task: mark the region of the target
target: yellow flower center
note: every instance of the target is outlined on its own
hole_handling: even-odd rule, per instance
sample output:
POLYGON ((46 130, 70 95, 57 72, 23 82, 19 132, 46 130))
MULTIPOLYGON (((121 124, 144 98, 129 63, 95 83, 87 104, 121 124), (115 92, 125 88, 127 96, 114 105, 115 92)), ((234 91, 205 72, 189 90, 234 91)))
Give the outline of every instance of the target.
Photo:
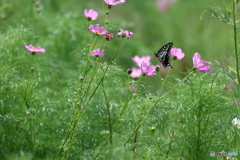
POLYGON ((100 31, 96 31, 96 33, 100 33, 100 31))

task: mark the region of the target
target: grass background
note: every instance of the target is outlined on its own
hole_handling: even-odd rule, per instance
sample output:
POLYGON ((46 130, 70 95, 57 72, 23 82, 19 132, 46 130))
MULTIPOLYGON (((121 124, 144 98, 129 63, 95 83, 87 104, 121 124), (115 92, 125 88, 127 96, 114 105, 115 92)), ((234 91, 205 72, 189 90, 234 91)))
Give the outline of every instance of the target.
MULTIPOLYGON (((239 131, 231 125, 231 120, 239 115, 239 107, 235 102, 239 97, 239 90, 238 85, 229 87, 228 83, 235 80, 234 61, 232 57, 234 49, 232 26, 213 18, 211 12, 202 13, 210 6, 219 7, 231 10, 231 5, 226 2, 202 0, 180 0, 172 4, 166 12, 162 12, 157 8, 155 0, 144 1, 128 0, 124 4, 112 7, 109 16, 109 30, 117 34, 119 28, 132 31, 135 35, 130 39, 124 41, 107 73, 108 75, 86 108, 81 108, 81 96, 85 91, 88 99, 90 92, 95 88, 104 68, 121 40, 116 38, 108 42, 105 46, 106 53, 100 64, 89 58, 87 46, 91 39, 86 29, 89 24, 103 23, 106 7, 103 1, 88 0, 44 0, 38 1, 14 0, 10 1, 2 0, 0 4, 1 31, 0 48, 0 97, 1 113, 0 144, 1 150, 0 159, 91 159, 99 151, 109 135, 109 125, 118 124, 113 136, 113 143, 104 147, 97 159, 222 159, 218 157, 210 157, 209 153, 213 151, 217 152, 224 151, 231 152, 239 150, 239 131), (183 60, 172 62, 174 68, 168 75, 164 87, 162 79, 166 76, 166 70, 162 70, 156 77, 143 77, 139 83, 131 79, 125 71, 135 65, 130 58, 134 56, 152 55, 152 64, 157 65, 158 61, 152 54, 168 42, 174 42, 174 47, 181 48, 186 55, 183 60), (192 66, 192 57, 195 52, 199 52, 204 60, 209 61, 213 64, 214 71, 208 74, 194 73, 183 83, 155 106, 152 111, 151 107, 162 94, 161 87, 166 92, 183 77, 192 66), (46 53, 34 55, 34 74, 29 74, 32 56, 23 46, 30 44, 46 48, 46 53), (89 23, 83 15, 84 8, 97 10, 100 14, 98 20, 89 23), (75 123, 74 138, 67 146, 63 146, 63 142, 75 123), (88 90, 86 88, 91 76, 97 69, 96 78, 88 90), (134 91, 128 90, 133 86, 138 88, 134 91), (85 76, 84 81, 79 80, 79 76, 85 76), (59 154, 60 147, 66 150, 59 154), (135 140, 131 137, 134 132, 135 140), (142 123, 140 128, 135 128, 142 123)), ((219 11, 218 15, 223 16, 224 12, 219 11)))

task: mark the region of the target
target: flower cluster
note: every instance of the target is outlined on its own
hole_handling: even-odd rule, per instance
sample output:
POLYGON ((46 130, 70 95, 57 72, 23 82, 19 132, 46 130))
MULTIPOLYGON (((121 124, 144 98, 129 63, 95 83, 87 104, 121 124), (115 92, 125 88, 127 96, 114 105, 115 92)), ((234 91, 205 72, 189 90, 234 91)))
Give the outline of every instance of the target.
POLYGON ((125 31, 121 29, 120 28, 117 34, 120 38, 121 35, 124 39, 125 36, 127 39, 130 39, 131 36, 133 36, 133 33, 127 30, 125 31))
MULTIPOLYGON (((91 25, 89 26, 89 30, 97 35, 105 35, 105 39, 107 39, 108 40, 113 38, 114 37, 116 36, 112 33, 108 32, 105 28, 100 26, 100 24, 94 24, 96 25, 91 25)), ((119 29, 119 32, 117 34, 118 36, 122 36, 123 38, 126 37, 128 39, 130 39, 131 36, 133 36, 133 33, 127 30, 125 32, 123 29, 119 29)))
MULTIPOLYGON (((91 25, 89 26, 89 30, 90 30, 97 35, 105 35, 104 39, 105 38, 107 40, 114 38, 116 36, 112 33, 108 32, 105 28, 100 26, 100 24, 94 24, 96 25, 91 25)), ((128 40, 133 34, 133 33, 129 31, 125 31, 121 29, 120 29, 123 33, 121 34, 125 34, 121 36, 123 37, 127 37, 128 40)), ((93 54, 91 55, 96 56, 102 57, 105 55, 103 54, 98 55, 94 54, 93 54)), ((119 32, 118 35, 120 35, 119 32)))
MULTIPOLYGON (((114 34, 110 32, 104 27, 99 24, 94 24, 96 25, 90 24, 88 28, 91 32, 96 34, 97 36, 101 35, 99 36, 103 35, 106 40, 109 40, 114 38, 115 36, 114 34)), ((92 9, 85 9, 84 11, 84 15, 89 21, 92 20, 96 20, 98 16, 98 13, 92 9)), ((119 29, 117 36, 120 37, 120 36, 124 38, 125 36, 128 39, 130 39, 133 34, 133 33, 127 30, 125 32, 123 29, 119 29)), ((125 3, 125 0, 121 0, 117 1, 113 0, 104 0, 106 4, 107 4, 110 9, 112 5, 117 5, 125 3)), ((94 50, 93 50, 91 54, 93 56, 102 57, 104 56, 103 52, 105 51, 98 48, 94 50)), ((109 13, 107 10, 107 14, 109 13)))

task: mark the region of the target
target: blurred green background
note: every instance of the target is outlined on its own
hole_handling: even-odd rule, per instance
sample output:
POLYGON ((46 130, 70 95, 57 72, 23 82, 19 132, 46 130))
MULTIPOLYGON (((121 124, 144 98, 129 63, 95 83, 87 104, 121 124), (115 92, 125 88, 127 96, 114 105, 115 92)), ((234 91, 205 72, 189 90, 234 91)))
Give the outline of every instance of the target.
MULTIPOLYGON (((136 66, 130 58, 134 56, 152 55, 152 64, 156 65, 160 63, 154 56, 153 52, 158 51, 160 47, 169 42, 174 42, 174 47, 181 48, 186 55, 183 60, 172 62, 173 68, 169 74, 177 78, 182 76, 181 73, 192 67, 192 57, 195 52, 199 52, 202 56, 203 60, 209 61, 214 65, 216 60, 226 65, 225 59, 233 52, 233 32, 231 26, 211 17, 211 13, 207 12, 202 15, 206 6, 223 6, 223 2, 218 0, 179 0, 170 4, 168 9, 163 12, 157 6, 157 0, 140 1, 136 0, 126 0, 126 3, 112 7, 109 16, 109 30, 115 33, 121 28, 125 30, 129 30, 134 33, 134 37, 124 41, 116 57, 116 63, 122 66, 123 70, 136 66)), ((27 28, 33 37, 22 44, 25 45, 31 44, 45 48, 47 51, 44 56, 39 57, 42 66, 60 72, 55 72, 59 77, 68 78, 72 72, 70 71, 76 67, 71 63, 76 59, 71 53, 75 51, 81 51, 90 42, 86 35, 86 27, 90 24, 103 24, 103 19, 107 9, 102 0, 30 0, 0 0, 1 33, 6 33, 10 27, 15 28, 27 28), (83 14, 83 9, 93 9, 99 12, 99 17, 96 21, 87 22, 83 14)), ((151 84, 150 90, 154 91, 159 89, 160 85, 159 80, 166 75, 166 70, 163 69, 161 74, 152 78, 144 77, 145 84, 151 84)), ((106 51, 106 56, 105 60, 108 61, 119 43, 119 39, 113 39, 105 47, 106 51)))

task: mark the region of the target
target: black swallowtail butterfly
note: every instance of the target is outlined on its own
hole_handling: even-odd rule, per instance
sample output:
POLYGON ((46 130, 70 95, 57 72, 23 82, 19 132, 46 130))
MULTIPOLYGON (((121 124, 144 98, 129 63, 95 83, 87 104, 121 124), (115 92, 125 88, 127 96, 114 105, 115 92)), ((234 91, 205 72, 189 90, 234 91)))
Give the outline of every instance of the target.
POLYGON ((165 69, 167 66, 171 66, 169 67, 173 68, 170 63, 170 59, 169 57, 170 51, 173 45, 173 43, 171 42, 169 43, 168 43, 161 48, 157 53, 154 53, 156 57, 157 57, 164 67, 165 69))

